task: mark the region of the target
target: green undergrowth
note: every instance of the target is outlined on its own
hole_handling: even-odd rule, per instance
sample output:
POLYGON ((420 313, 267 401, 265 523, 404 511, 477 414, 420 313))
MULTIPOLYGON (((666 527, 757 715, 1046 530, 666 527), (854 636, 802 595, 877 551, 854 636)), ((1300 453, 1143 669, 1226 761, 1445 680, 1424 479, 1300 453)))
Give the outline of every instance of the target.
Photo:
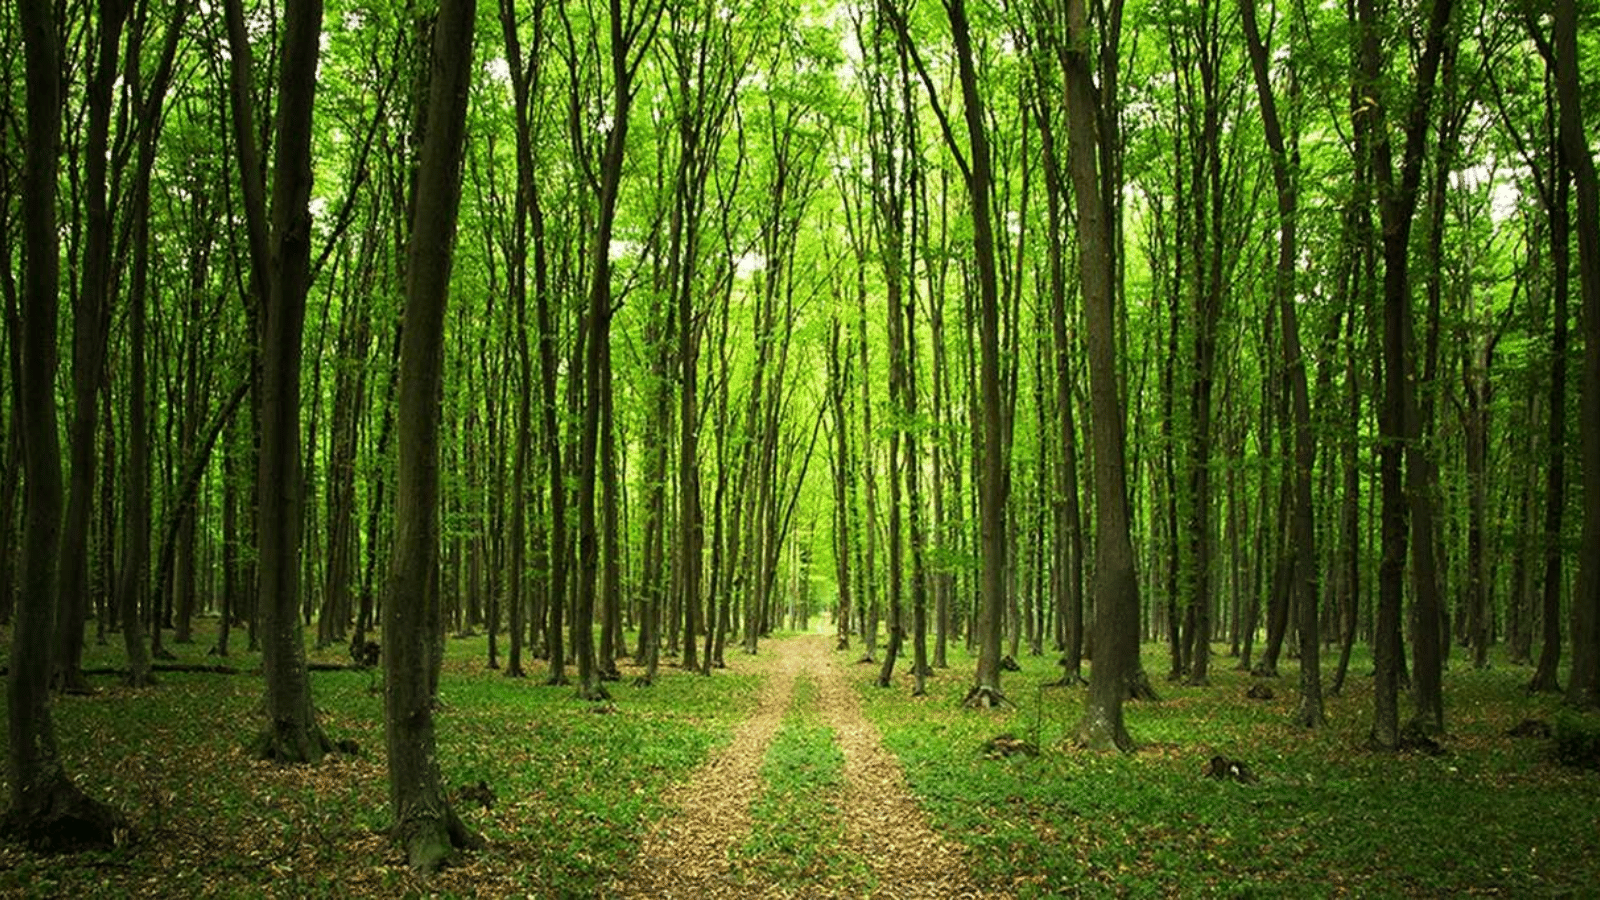
MULTIPOLYGON (((240 667, 239 675, 163 673, 156 688, 130 692, 113 677, 92 677, 96 695, 55 699, 58 740, 68 769, 91 795, 112 802, 129 814, 134 830, 125 845, 109 852, 50 858, 0 843, 0 895, 77 896, 593 896, 628 869, 643 831, 664 813, 663 789, 684 779, 753 707, 761 676, 731 668, 707 678, 663 666, 653 687, 611 684, 612 704, 594 705, 578 700, 573 687, 544 687, 545 663, 527 659, 528 679, 511 679, 485 668, 485 637, 448 641, 436 720, 439 766, 449 790, 475 789, 455 804, 467 825, 487 839, 487 847, 430 880, 412 876, 383 830, 389 823, 380 677, 372 671, 313 672, 314 702, 329 738, 357 742, 358 755, 333 754, 317 765, 281 767, 252 760, 244 745, 259 724, 262 690, 258 655, 242 653, 242 634, 229 664, 240 667), (493 797, 486 808, 479 781, 493 797)), ((210 632, 204 642, 175 647, 181 662, 205 663, 210 632)), ((89 666, 120 659, 114 648, 92 648, 89 666)), ((311 652, 312 658, 338 662, 343 648, 311 652)))
POLYGON ((762 792, 751 807, 752 828, 741 846, 736 850, 735 875, 746 885, 775 886, 856 895, 866 870, 847 848, 840 808, 844 761, 832 728, 822 722, 818 714, 818 687, 812 677, 801 675, 796 681, 790 705, 766 755, 761 770, 762 792))
MULTIPOLYGON (((1439 756, 1368 751, 1372 704, 1369 658, 1355 660, 1343 696, 1327 700, 1328 727, 1311 733, 1290 723, 1297 701, 1298 664, 1286 660, 1279 679, 1253 679, 1223 656, 1214 657, 1209 687, 1184 687, 1154 679, 1162 701, 1128 703, 1125 720, 1141 750, 1128 756, 1077 750, 1071 739, 1083 708, 1084 688, 1041 687, 1060 676, 1053 657, 1023 657, 1021 673, 1007 673, 1003 686, 1014 707, 980 714, 960 708, 972 674, 972 661, 962 656, 929 681, 929 698, 911 699, 908 679, 890 692, 871 687, 873 673, 856 669, 857 690, 935 826, 965 845, 979 878, 1022 896, 1343 896, 1582 895, 1600 883, 1600 836, 1594 814, 1600 807, 1600 774, 1558 764, 1553 740, 1508 736, 1507 731, 1529 717, 1574 731, 1557 698, 1526 695, 1529 669, 1504 664, 1474 672, 1458 657, 1445 676, 1447 733, 1439 756), (1214 754, 1244 761, 1260 779, 1250 784, 1209 780, 1201 773, 1214 754), (989 758, 982 744, 1003 732, 1041 745, 1039 757, 989 758), (1244 696, 1255 683, 1271 685, 1276 697, 1262 702, 1244 696)), ((1144 665, 1152 673, 1165 673, 1163 649, 1147 646, 1144 665)))

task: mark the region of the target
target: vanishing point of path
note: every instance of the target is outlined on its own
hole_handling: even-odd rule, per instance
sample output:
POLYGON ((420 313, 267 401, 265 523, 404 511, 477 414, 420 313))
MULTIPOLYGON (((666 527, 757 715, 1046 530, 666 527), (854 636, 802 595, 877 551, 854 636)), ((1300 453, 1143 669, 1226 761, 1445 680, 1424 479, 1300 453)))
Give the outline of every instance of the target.
POLYGON ((960 846, 932 830, 909 789, 897 759, 884 748, 877 727, 865 717, 844 662, 831 652, 831 635, 807 635, 766 644, 754 661, 768 672, 754 714, 736 727, 731 741, 667 796, 673 810, 644 838, 636 861, 625 882, 614 887, 617 896, 645 898, 716 898, 832 895, 836 887, 775 885, 742 882, 734 875, 734 854, 751 829, 750 806, 762 792, 761 768, 767 751, 790 704, 797 680, 802 674, 817 682, 819 718, 833 730, 843 761, 844 784, 838 797, 847 844, 835 852, 857 856, 877 881, 869 896, 886 900, 924 900, 1004 896, 979 890, 972 882, 960 846))

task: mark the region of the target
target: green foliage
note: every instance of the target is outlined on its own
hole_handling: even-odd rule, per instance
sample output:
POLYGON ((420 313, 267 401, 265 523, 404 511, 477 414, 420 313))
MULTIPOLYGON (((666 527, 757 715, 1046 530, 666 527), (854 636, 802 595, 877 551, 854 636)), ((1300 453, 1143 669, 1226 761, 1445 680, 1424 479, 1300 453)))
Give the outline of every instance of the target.
MULTIPOLYGON (((1551 764, 1541 742, 1506 737, 1506 728, 1527 715, 1546 715, 1556 701, 1524 695, 1525 670, 1515 667, 1451 672, 1450 732, 1443 756, 1374 754, 1364 749, 1371 704, 1367 658, 1355 658, 1345 696, 1328 699, 1329 727, 1312 734, 1290 726, 1296 674, 1287 662, 1276 700, 1262 703, 1243 697, 1251 678, 1224 665, 1213 666, 1211 688, 1164 685, 1162 703, 1129 705, 1129 727, 1142 749, 1132 755, 1088 753, 1071 744, 1083 697, 1081 689, 1039 688, 1059 674, 1049 658, 1025 657, 1009 691, 1018 708, 977 716, 960 711, 963 678, 934 678, 926 701, 870 687, 869 675, 858 677, 859 693, 937 829, 966 844, 979 875, 996 884, 1014 885, 1018 896, 1205 895, 1329 896, 1346 894, 1457 895, 1470 893, 1549 894, 1581 892, 1599 876, 1600 838, 1591 827, 1600 781, 1551 764), (1258 785, 1242 785, 1203 778, 1205 762, 1216 753, 1243 760, 1262 778, 1258 785), (982 744, 1002 731, 1040 742, 1040 757, 986 758, 982 744)), ((1156 671, 1165 648, 1148 645, 1145 667, 1156 671)), ((966 671, 968 661, 957 657, 951 671, 966 671)))
POLYGON ((839 807, 843 778, 843 760, 832 729, 818 720, 816 682, 804 675, 796 681, 791 706, 765 758, 761 773, 764 790, 751 807, 752 830, 738 851, 738 871, 747 882, 798 887, 843 883, 843 879, 862 877, 866 870, 848 851, 839 807))
POLYGON ((1590 769, 1600 769, 1600 718, 1573 712, 1564 712, 1555 719, 1552 735, 1556 759, 1564 765, 1590 769))
MULTIPOLYGON (((311 678, 320 718, 332 738, 357 741, 359 756, 334 755, 318 766, 281 768, 252 760, 242 747, 260 712, 259 656, 234 653, 238 675, 163 673, 157 689, 128 692, 110 678, 95 678, 96 696, 58 699, 57 730, 66 764, 86 790, 128 812, 134 829, 127 843, 109 852, 72 858, 42 857, 0 845, 0 894, 99 897, 159 894, 165 896, 247 896, 267 889, 295 896, 495 895, 592 896, 627 869, 642 833, 667 811, 660 797, 730 735, 731 724, 750 710, 760 679, 730 671, 711 679, 663 669, 652 689, 619 691, 615 708, 600 715, 574 700, 569 688, 544 688, 538 663, 524 681, 483 670, 486 637, 450 641, 439 690, 438 759, 448 789, 486 782, 497 798, 492 808, 457 802, 457 813, 490 843, 430 880, 412 876, 385 831, 389 824, 380 676, 360 671, 315 672, 311 678)), ((210 628, 201 627, 195 644, 176 647, 182 663, 204 663, 210 628)), ((116 649, 90 645, 89 668, 120 662, 116 649)), ((342 662, 343 647, 309 653, 314 662, 342 662)))

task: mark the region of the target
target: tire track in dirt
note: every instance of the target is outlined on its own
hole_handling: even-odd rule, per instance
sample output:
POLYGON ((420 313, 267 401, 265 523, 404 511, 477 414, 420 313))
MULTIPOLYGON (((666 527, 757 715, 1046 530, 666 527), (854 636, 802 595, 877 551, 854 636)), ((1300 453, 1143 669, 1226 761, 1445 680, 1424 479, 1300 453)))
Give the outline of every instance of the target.
POLYGON ((930 827, 908 786, 898 760, 883 746, 880 731, 864 714, 847 665, 830 653, 831 635, 810 635, 767 644, 767 652, 751 661, 768 670, 754 714, 735 728, 732 741, 665 797, 672 811, 645 836, 631 871, 606 896, 658 900, 697 900, 701 898, 830 897, 841 891, 840 885, 782 886, 744 883, 734 870, 733 855, 751 830, 750 806, 764 788, 761 773, 764 758, 790 706, 798 676, 809 675, 817 682, 819 718, 833 730, 844 761, 844 783, 839 800, 846 838, 836 853, 862 861, 877 883, 870 891, 846 889, 849 896, 869 896, 883 900, 967 900, 971 898, 1007 898, 1007 894, 982 890, 972 881, 962 848, 930 827))
POLYGON ((793 651, 794 641, 768 643, 768 652, 748 660, 768 671, 753 715, 735 727, 732 740, 665 797, 672 811, 647 834, 626 880, 614 885, 608 896, 656 900, 668 900, 751 896, 751 888, 732 879, 732 853, 750 830, 749 808, 764 786, 759 773, 767 751, 790 704, 796 679, 805 669, 804 658, 793 651))
POLYGON ((909 788, 898 760, 883 745, 879 729, 865 716, 846 663, 830 652, 831 636, 809 636, 792 644, 792 651, 802 655, 807 670, 818 674, 821 716, 835 731, 844 760, 843 813, 850 852, 858 853, 878 881, 870 896, 884 900, 952 900, 956 898, 1002 898, 1008 895, 982 890, 972 881, 962 847, 932 829, 909 788))

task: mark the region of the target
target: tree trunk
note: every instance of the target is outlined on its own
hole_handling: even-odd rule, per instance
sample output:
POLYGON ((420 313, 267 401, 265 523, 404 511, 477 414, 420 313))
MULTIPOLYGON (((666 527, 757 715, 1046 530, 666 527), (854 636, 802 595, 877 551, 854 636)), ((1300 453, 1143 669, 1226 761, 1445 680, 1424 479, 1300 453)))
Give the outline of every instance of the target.
POLYGON ((57 153, 62 111, 60 45, 52 4, 39 0, 19 0, 18 13, 25 51, 26 126, 22 205, 25 258, 21 311, 24 333, 11 332, 22 347, 19 377, 13 386, 19 430, 22 434, 26 493, 20 601, 15 609, 7 689, 10 804, 0 830, 37 848, 52 851, 112 846, 116 832, 126 828, 126 821, 114 810, 82 794, 65 770, 56 745, 48 687, 56 612, 63 491, 55 398, 59 277, 59 240, 56 227, 57 153))
MULTIPOLYGON (((1583 515, 1580 560, 1577 590, 1572 601, 1573 656, 1566 694, 1567 704, 1586 710, 1600 706, 1600 555, 1593 551, 1600 543, 1600 186, 1583 123, 1577 37, 1577 14, 1573 0, 1556 0, 1554 22, 1554 48, 1561 142, 1577 196, 1577 227, 1582 319, 1585 343, 1580 422, 1583 482, 1583 515)), ((1563 415, 1562 408, 1552 408, 1551 416, 1563 415)))
POLYGON ((617 468, 617 455, 610 347, 605 347, 602 368, 602 400, 599 468, 604 497, 601 512, 601 550, 603 554, 601 608, 602 630, 598 663, 599 677, 604 680, 617 680, 621 677, 616 665, 617 654, 624 649, 619 639, 622 589, 619 531, 620 485, 617 468))
MULTIPOLYGON (((1417 199, 1433 90, 1453 0, 1435 0, 1430 9, 1426 41, 1414 82, 1416 90, 1405 125, 1405 148, 1398 182, 1380 90, 1383 69, 1379 38, 1380 24, 1373 0, 1357 0, 1361 39, 1360 78, 1373 98, 1370 127, 1373 160, 1383 224, 1384 282, 1383 373, 1384 398, 1379 417, 1383 544, 1379 575, 1380 593, 1374 655, 1377 672, 1372 743, 1382 749, 1395 749, 1400 742, 1397 697, 1401 666, 1400 611, 1407 551, 1407 519, 1430 500, 1415 493, 1425 480, 1419 447, 1408 447, 1417 437, 1418 416, 1412 381, 1415 377, 1409 271, 1409 240, 1417 199), (1406 455, 1406 471, 1402 482, 1401 452, 1406 455)), ((1437 595, 1433 593, 1431 516, 1424 510, 1421 529, 1412 521, 1412 540, 1417 544, 1412 565, 1418 588, 1418 689, 1418 724, 1427 729, 1442 729, 1442 708, 1433 702, 1437 697, 1437 595), (1432 647, 1433 659, 1424 658, 1432 647)))
POLYGON ((1047 249, 1050 278, 1051 309, 1050 314, 1054 352, 1053 371, 1058 432, 1060 445, 1056 458, 1053 502, 1055 539, 1053 543, 1054 601, 1061 624, 1063 684, 1081 684, 1083 615, 1082 604, 1082 526, 1078 492, 1078 458, 1073 389, 1073 335, 1068 327, 1064 208, 1066 194, 1051 116, 1046 102, 1041 99, 1037 113, 1046 183, 1049 225, 1047 249))
POLYGON ((88 87, 88 131, 85 152, 86 168, 87 226, 80 292, 74 312, 73 353, 73 414, 69 433, 70 471, 65 525, 61 536, 55 686, 68 693, 86 693, 90 688, 82 673, 83 633, 88 607, 89 550, 96 463, 95 452, 98 391, 104 376, 110 306, 112 215, 107 198, 107 168, 113 87, 118 74, 118 50, 123 26, 132 4, 121 0, 99 0, 96 52, 88 87))
MULTIPOLYGON (((1000 685, 1000 644, 1003 621, 1006 548, 1006 480, 1002 441, 1002 413, 1000 383, 998 261, 995 248, 992 198, 993 172, 984 106, 980 93, 965 0, 953 0, 945 5, 955 47, 970 154, 970 168, 964 171, 973 215, 973 251, 979 285, 978 310, 980 364, 976 387, 982 412, 982 443, 979 495, 981 546, 981 575, 976 630, 980 647, 973 684, 964 701, 968 707, 991 707, 1007 702, 1000 685)), ((947 134, 953 152, 958 152, 953 136, 947 134)))
POLYGON ((277 151, 273 182, 271 247, 274 263, 262 306, 261 448, 258 463, 257 557, 258 593, 263 629, 263 666, 266 678, 265 728, 254 746, 258 757, 284 762, 314 762, 332 747, 316 721, 305 664, 299 610, 303 483, 300 454, 300 370, 312 231, 310 210, 312 117, 322 13, 322 0, 293 0, 285 6, 280 69, 277 151))
POLYGON ((1069 162, 1078 214, 1079 273, 1088 333, 1090 388, 1094 446, 1096 548, 1095 585, 1096 605, 1094 658, 1084 716, 1077 729, 1078 740, 1091 748, 1129 750, 1134 746, 1123 721, 1123 702, 1139 669, 1139 588, 1131 541, 1125 470, 1125 420, 1116 367, 1115 274, 1112 263, 1112 221, 1097 165, 1104 136, 1098 129, 1102 103, 1115 103, 1114 98, 1094 95, 1087 52, 1088 22, 1083 0, 1066 0, 1067 32, 1061 53, 1066 87, 1069 162))
POLYGON ((845 404, 849 389, 848 357, 841 356, 841 326, 837 316, 833 320, 830 334, 828 363, 829 385, 828 398, 833 417, 834 445, 834 476, 833 480, 835 577, 837 582, 838 598, 836 617, 837 650, 849 650, 850 612, 852 599, 850 553, 854 542, 851 535, 854 518, 849 487, 852 481, 853 470, 848 438, 850 428, 845 404))
POLYGON ((1290 530, 1293 605, 1298 612, 1300 660, 1300 703, 1294 719, 1303 726, 1314 728, 1324 723, 1320 668, 1320 641, 1317 603, 1320 590, 1311 484, 1315 455, 1315 436, 1312 428, 1305 361, 1301 348, 1294 283, 1297 260, 1297 218, 1298 149, 1291 155, 1281 128, 1270 79, 1268 50, 1260 35, 1256 19, 1255 0, 1241 0, 1242 17, 1268 145, 1271 152, 1279 220, 1280 236, 1274 291, 1281 324, 1284 367, 1289 385, 1294 437, 1294 464, 1286 475, 1286 489, 1293 497, 1290 530))
POLYGON ((426 133, 417 175, 412 229, 407 258, 405 329, 400 357, 398 470, 396 493, 396 531, 383 608, 386 647, 384 653, 385 713, 391 806, 395 821, 392 834, 405 850, 411 868, 432 873, 458 848, 475 846, 479 840, 460 822, 445 793, 436 756, 433 711, 436 695, 430 675, 437 618, 439 556, 439 433, 444 323, 460 189, 460 170, 472 52, 475 0, 442 0, 437 21, 428 92, 426 133))
POLYGON ((1553 308, 1551 347, 1550 389, 1547 407, 1548 429, 1544 519, 1541 543, 1544 560, 1541 597, 1541 649, 1536 669, 1528 686, 1529 692, 1551 693, 1559 691, 1558 672, 1561 650, 1560 608, 1564 580, 1563 523, 1566 500, 1566 402, 1569 319, 1570 259, 1569 170, 1559 158, 1552 172, 1554 198, 1546 207, 1550 225, 1553 308))

